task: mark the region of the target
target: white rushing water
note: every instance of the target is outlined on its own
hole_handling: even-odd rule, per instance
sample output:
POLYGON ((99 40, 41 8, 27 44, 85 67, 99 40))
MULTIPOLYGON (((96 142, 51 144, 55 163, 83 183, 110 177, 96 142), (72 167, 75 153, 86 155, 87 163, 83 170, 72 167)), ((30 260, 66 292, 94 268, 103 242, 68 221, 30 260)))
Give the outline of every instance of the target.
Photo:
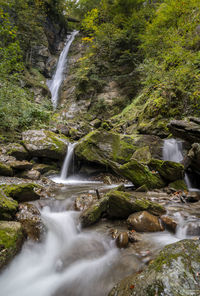
POLYGON ((93 232, 87 233, 80 232, 77 218, 79 214, 73 211, 54 212, 47 208, 42 211, 42 219, 47 229, 47 234, 42 243, 27 242, 20 253, 0 277, 0 295, 5 296, 71 296, 83 296, 104 295, 113 285, 112 275, 110 275, 113 264, 117 261, 118 251, 112 242, 99 234, 93 232))
MULTIPOLYGON (((61 174, 60 176, 61 180, 65 180, 68 177, 69 171, 70 166, 73 161, 74 149, 76 145, 76 143, 69 143, 68 146, 68 148, 66 156, 62 167, 61 174)), ((73 163, 72 166, 73 168, 73 163)))
POLYGON ((63 80, 64 76, 64 71, 66 66, 67 58, 68 53, 71 45, 75 37, 78 33, 78 31, 73 31, 69 36, 66 41, 66 43, 63 50, 60 55, 57 65, 55 73, 53 76, 53 78, 47 82, 47 84, 50 90, 52 97, 53 98, 51 98, 54 109, 56 109, 58 102, 59 94, 59 90, 63 80))

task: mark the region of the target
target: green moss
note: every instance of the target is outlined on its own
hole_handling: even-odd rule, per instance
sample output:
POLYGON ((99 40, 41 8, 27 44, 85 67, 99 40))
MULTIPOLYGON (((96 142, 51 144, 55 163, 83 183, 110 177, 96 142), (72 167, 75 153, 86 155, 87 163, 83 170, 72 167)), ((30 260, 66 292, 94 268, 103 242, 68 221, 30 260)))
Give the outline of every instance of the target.
POLYGON ((14 216, 17 210, 18 206, 18 202, 7 196, 5 194, 1 188, 0 190, 0 219, 3 220, 9 220, 13 219, 14 216))
POLYGON ((41 188, 42 187, 38 185, 33 183, 21 183, 23 184, 13 185, 1 185, 0 187, 7 196, 11 197, 16 200, 20 202, 27 201, 35 200, 40 198, 40 195, 36 193, 35 189, 36 190, 41 188))
POLYGON ((148 167, 152 170, 158 171, 161 176, 167 181, 175 181, 183 178, 184 174, 184 167, 182 164, 170 161, 163 161, 156 159, 151 159, 149 163, 148 162, 148 167))
POLYGON ((165 184, 159 174, 155 173, 155 174, 150 171, 147 167, 141 164, 137 161, 133 159, 131 161, 119 167, 119 171, 122 175, 130 180, 137 187, 141 187, 139 186, 146 185, 149 189, 156 188, 161 188, 165 186, 165 184))
POLYGON ((0 221, 0 251, 1 249, 0 256, 0 268, 2 268, 8 261, 12 259, 14 255, 18 252, 23 242, 24 238, 22 231, 21 224, 17 222, 4 222, 0 221))
POLYGON ((0 175, 5 176, 12 176, 13 175, 13 171, 11 167, 1 162, 0 163, 0 175))
POLYGON ((172 182, 168 184, 169 187, 174 189, 177 190, 187 190, 187 186, 184 180, 178 180, 173 182, 172 182))

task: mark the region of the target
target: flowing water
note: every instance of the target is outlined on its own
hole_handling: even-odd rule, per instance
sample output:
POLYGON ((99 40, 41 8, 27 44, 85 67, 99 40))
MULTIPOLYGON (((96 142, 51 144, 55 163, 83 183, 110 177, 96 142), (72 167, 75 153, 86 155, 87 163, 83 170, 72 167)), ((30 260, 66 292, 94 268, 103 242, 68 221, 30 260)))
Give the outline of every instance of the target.
POLYGON ((50 90, 52 97, 53 98, 51 98, 54 109, 56 109, 58 102, 59 94, 59 90, 63 80, 64 76, 65 66, 66 68, 67 57, 70 47, 75 37, 78 33, 78 31, 73 31, 69 36, 66 41, 66 43, 63 50, 60 55, 57 65, 55 73, 53 76, 53 78, 47 82, 47 84, 50 90))

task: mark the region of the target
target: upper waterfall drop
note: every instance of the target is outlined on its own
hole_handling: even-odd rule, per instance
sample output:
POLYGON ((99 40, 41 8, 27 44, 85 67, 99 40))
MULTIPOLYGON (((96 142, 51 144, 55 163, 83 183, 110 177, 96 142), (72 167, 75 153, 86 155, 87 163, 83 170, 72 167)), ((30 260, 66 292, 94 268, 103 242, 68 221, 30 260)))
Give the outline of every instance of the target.
POLYGON ((78 31, 73 31, 67 39, 64 47, 63 50, 60 55, 57 65, 56 70, 54 74, 52 79, 47 81, 47 84, 51 93, 51 98, 53 106, 54 109, 58 108, 57 107, 59 95, 59 90, 63 80, 64 76, 64 72, 67 59, 67 56, 71 45, 75 37, 78 33, 78 31))
POLYGON ((182 142, 172 138, 173 139, 166 139, 164 140, 163 151, 163 160, 172 161, 180 163, 183 159, 182 148, 182 142))

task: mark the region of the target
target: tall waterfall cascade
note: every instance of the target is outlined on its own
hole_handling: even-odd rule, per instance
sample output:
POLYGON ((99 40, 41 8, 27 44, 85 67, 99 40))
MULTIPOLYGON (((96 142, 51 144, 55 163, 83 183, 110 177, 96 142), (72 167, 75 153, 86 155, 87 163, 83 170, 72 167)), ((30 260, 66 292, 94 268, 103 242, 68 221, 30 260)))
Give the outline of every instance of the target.
POLYGON ((64 77, 64 72, 66 67, 67 57, 70 47, 75 37, 78 33, 78 31, 73 31, 69 36, 66 41, 64 48, 60 55, 57 65, 56 70, 54 74, 52 79, 47 81, 47 84, 51 93, 51 98, 54 110, 55 109, 56 109, 58 104, 59 94, 60 87, 63 81, 64 77))
POLYGON ((72 165, 73 160, 74 150, 76 143, 69 143, 68 146, 68 148, 66 156, 62 167, 61 174, 60 176, 61 180, 65 180, 69 175, 69 170, 71 163, 72 165))

